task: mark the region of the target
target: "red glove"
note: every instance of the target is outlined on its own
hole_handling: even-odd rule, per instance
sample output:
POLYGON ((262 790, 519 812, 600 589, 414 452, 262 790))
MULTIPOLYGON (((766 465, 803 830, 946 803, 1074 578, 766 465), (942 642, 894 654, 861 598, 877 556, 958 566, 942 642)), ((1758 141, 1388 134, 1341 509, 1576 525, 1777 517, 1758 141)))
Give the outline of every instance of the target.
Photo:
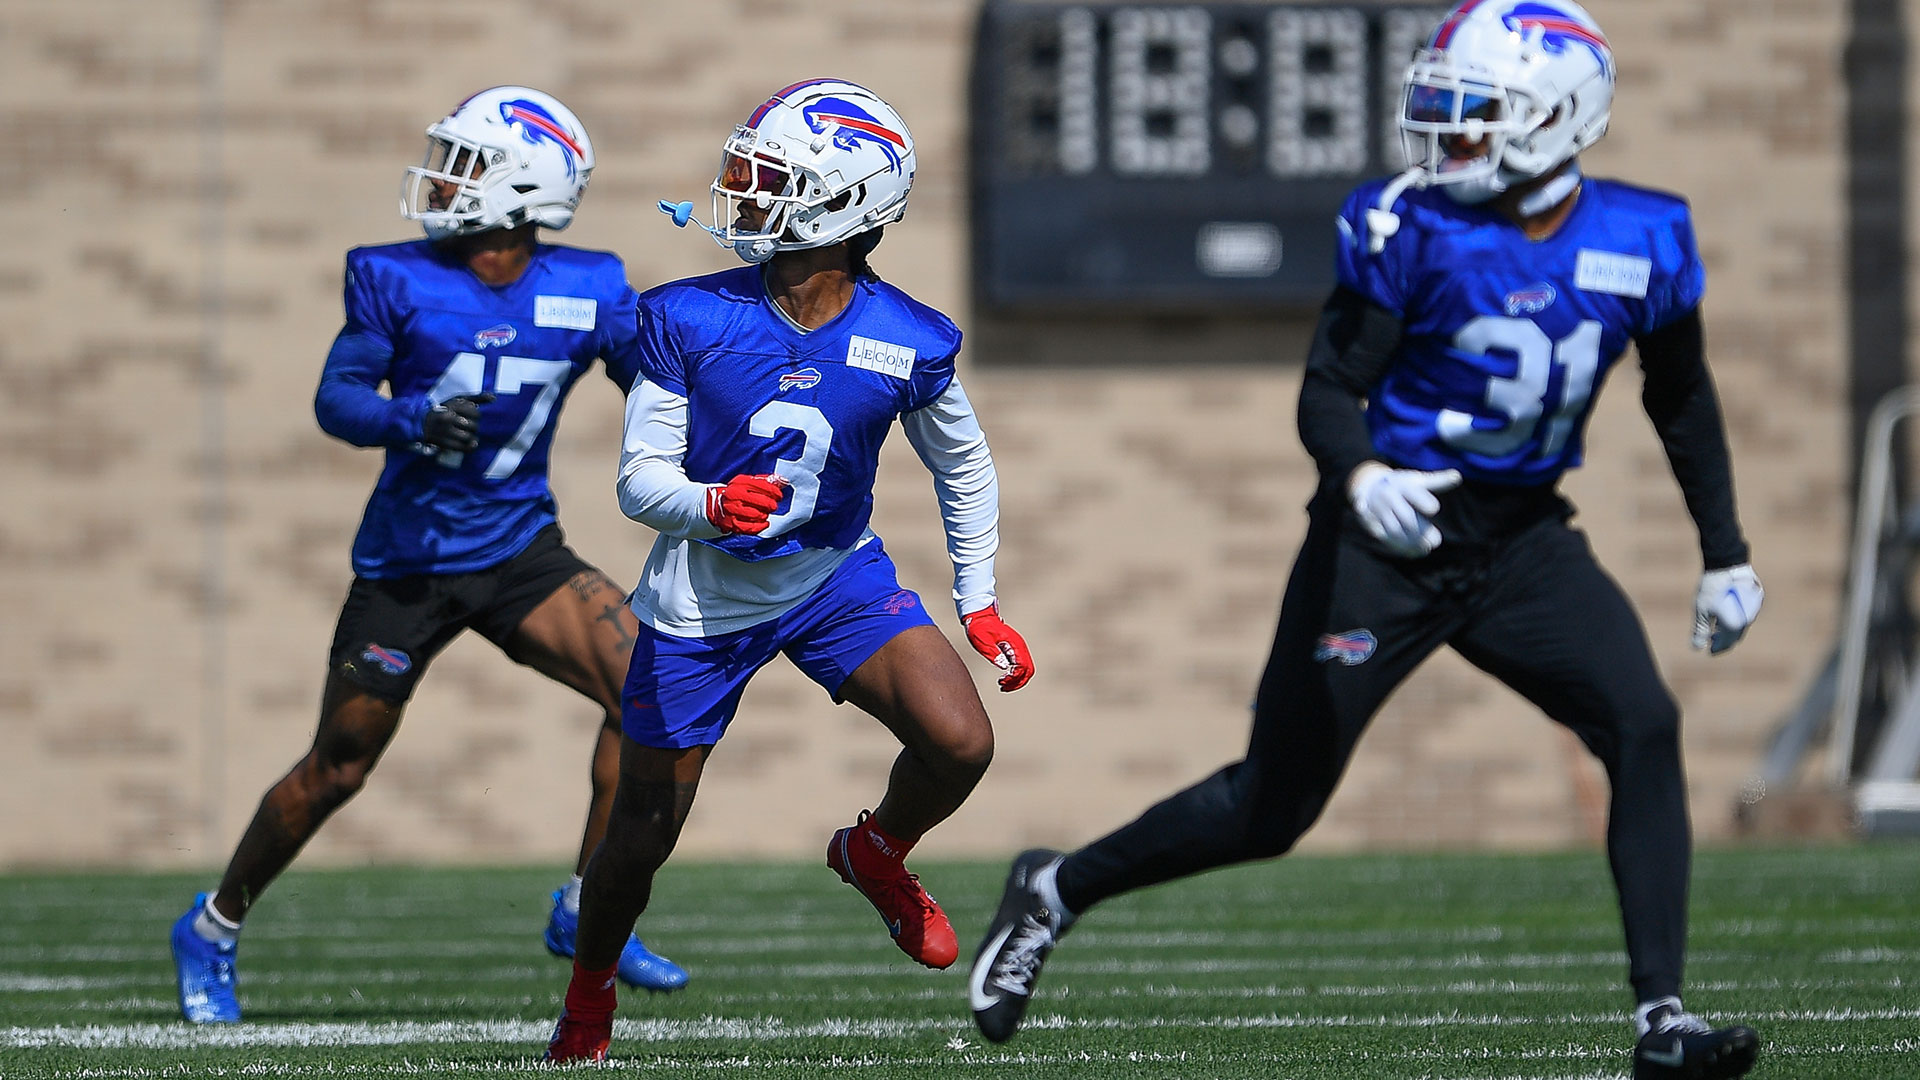
POLYGON ((780 502, 786 481, 775 474, 741 474, 723 485, 717 484, 708 487, 705 513, 711 524, 730 534, 759 534, 768 527, 770 516, 780 502))
POLYGON ((996 604, 961 616, 969 643, 980 653, 1004 671, 998 685, 1003 692, 1016 691, 1029 681, 1034 671, 1034 665, 1028 646, 1020 635, 1000 619, 996 604))

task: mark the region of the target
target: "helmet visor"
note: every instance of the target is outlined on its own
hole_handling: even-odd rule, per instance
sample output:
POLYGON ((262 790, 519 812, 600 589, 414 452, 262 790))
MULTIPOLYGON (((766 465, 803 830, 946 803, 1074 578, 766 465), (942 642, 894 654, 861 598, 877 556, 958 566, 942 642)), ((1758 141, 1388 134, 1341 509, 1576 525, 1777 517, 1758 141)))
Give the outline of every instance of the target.
POLYGON ((1467 76, 1442 58, 1427 54, 1409 69, 1400 121, 1402 140, 1409 164, 1422 170, 1432 183, 1452 183, 1491 173, 1496 167, 1513 126, 1508 93, 1500 85, 1467 76))
POLYGON ((742 126, 723 146, 721 164, 711 188, 716 239, 725 245, 744 240, 778 240, 784 232, 792 210, 804 203, 798 193, 801 185, 798 171, 786 157, 757 146, 757 132, 742 126))
POLYGON ((1409 87, 1405 107, 1405 118, 1409 123, 1425 125, 1429 124, 1457 127, 1469 120, 1495 121, 1503 118, 1504 99, 1493 95, 1490 88, 1447 87, 1417 84, 1409 87))
POLYGON ((792 174, 786 166, 761 156, 748 156, 729 149, 723 153, 723 159, 716 184, 728 191, 749 197, 759 194, 778 195, 785 193, 792 174))

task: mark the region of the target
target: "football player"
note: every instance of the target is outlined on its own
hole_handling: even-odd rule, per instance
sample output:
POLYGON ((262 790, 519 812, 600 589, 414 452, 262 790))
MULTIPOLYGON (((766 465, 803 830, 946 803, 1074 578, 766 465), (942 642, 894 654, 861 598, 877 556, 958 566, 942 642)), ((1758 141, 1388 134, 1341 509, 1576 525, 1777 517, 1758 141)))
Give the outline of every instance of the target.
POLYGON ((1714 1028, 1681 1006, 1691 840, 1676 707, 1628 599, 1597 563, 1556 481, 1579 461, 1594 392, 1631 342, 1644 372, 1643 399, 1698 530, 1704 570, 1697 593, 1693 646, 1721 653, 1736 643, 1759 611, 1762 595, 1737 518, 1723 421, 1701 346, 1703 273, 1686 202, 1676 196, 1582 175, 1577 156, 1606 132, 1615 75, 1613 54, 1592 17, 1566 0, 1466 0, 1445 17, 1407 72, 1401 127, 1412 167, 1403 177, 1361 185, 1342 209, 1336 286, 1322 313, 1299 398, 1298 428, 1321 476, 1256 701, 1246 758, 1158 804, 1118 831, 1070 854, 1035 850, 1019 855, 971 972, 970 1005, 983 1035, 996 1042, 1014 1035, 1048 953, 1076 919, 1107 897, 1219 866, 1284 854, 1321 813, 1370 717, 1425 656, 1446 644, 1573 730, 1604 765, 1613 789, 1607 837, 1636 1003, 1635 1078, 1740 1077, 1755 1061, 1760 1041, 1749 1027, 1714 1028))
MULTIPOLYGON (((848 82, 817 78, 777 91, 725 140, 707 230, 748 265, 654 288, 639 299, 640 376, 629 396, 617 491, 625 513, 659 532, 631 602, 642 624, 625 687, 620 782, 606 838, 587 867, 574 973, 546 1056, 553 1061, 604 1060, 616 1005, 610 968, 682 828, 709 753, 728 728, 750 676, 781 652, 839 702, 851 702, 878 719, 903 743, 881 802, 831 838, 825 862, 874 905, 901 951, 926 967, 947 968, 959 953, 945 913, 902 863, 916 841, 960 806, 990 762, 993 731, 965 667, 913 592, 899 587, 893 563, 869 523, 879 450, 897 420, 933 477, 955 572, 953 597, 970 644, 1000 667, 1000 690, 1018 690, 1035 670, 1025 642, 998 615, 993 571, 997 540, 997 479, 986 441, 954 368, 962 336, 951 320, 877 277, 867 262, 884 229, 904 214, 916 167, 912 136, 896 112, 872 92, 848 82)), ((693 207, 662 205, 684 226, 693 207)))
MULTIPOLYGON (((548 481, 549 450, 560 407, 573 384, 599 360, 624 393, 637 370, 633 291, 615 255, 542 243, 536 232, 569 226, 594 166, 593 148, 578 118, 560 102, 538 90, 508 85, 476 93, 427 130, 427 160, 404 174, 402 215, 423 225, 427 239, 354 249, 346 256, 345 323, 326 361, 314 406, 320 425, 330 435, 357 446, 386 448, 386 463, 367 506, 351 555, 355 574, 335 630, 317 732, 310 751, 267 791, 214 893, 201 893, 171 930, 181 1009, 192 1023, 238 1022, 234 964, 241 923, 249 909, 330 814, 357 792, 396 732, 409 697, 432 659, 459 633, 474 628, 514 660, 584 694, 605 712, 591 761, 592 796, 576 872, 603 835, 617 777, 619 690, 637 626, 618 588, 566 546, 548 481)), ((655 991, 684 986, 688 973, 629 937, 619 955, 619 977, 655 991)), ((558 955, 572 956, 579 873, 555 895, 544 942, 558 955)))

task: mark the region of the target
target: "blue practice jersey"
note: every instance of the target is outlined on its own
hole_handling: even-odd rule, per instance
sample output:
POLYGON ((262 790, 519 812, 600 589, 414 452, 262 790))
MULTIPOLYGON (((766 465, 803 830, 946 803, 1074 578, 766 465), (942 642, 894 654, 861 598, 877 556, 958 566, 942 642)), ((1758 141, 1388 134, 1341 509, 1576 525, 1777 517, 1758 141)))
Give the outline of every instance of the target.
POLYGON ((950 319, 883 281, 860 279, 848 307, 822 327, 804 333, 777 310, 765 292, 759 266, 744 267, 658 286, 639 297, 639 359, 643 377, 688 400, 688 444, 682 468, 697 483, 722 483, 739 474, 777 473, 791 484, 764 533, 700 540, 747 562, 813 549, 850 549, 867 530, 879 452, 896 417, 937 401, 952 378, 962 335, 950 319))
POLYGON ((1402 224, 1380 253, 1368 252, 1365 214, 1376 203, 1386 181, 1365 183, 1350 196, 1342 212, 1338 281, 1402 317, 1405 337, 1367 403, 1367 420, 1375 450, 1393 464, 1425 470, 1458 469, 1469 479, 1520 485, 1548 484, 1581 461, 1584 432, 1596 391, 1630 341, 1690 311, 1701 299, 1705 280, 1686 203, 1679 197, 1609 181, 1586 179, 1568 218, 1552 236, 1535 242, 1490 207, 1461 205, 1440 189, 1410 191, 1395 205, 1402 224))
POLYGON ((315 407, 323 429, 358 445, 388 447, 387 462, 369 501, 353 549, 354 571, 368 578, 471 572, 499 564, 521 551, 539 530, 556 519, 548 478, 549 452, 560 407, 575 381, 599 358, 624 393, 638 371, 634 310, 637 299, 620 260, 610 253, 540 244, 526 272, 510 286, 492 287, 424 240, 354 249, 346 256, 345 325, 329 355, 315 407), (479 449, 467 453, 435 452, 420 443, 422 417, 435 402, 480 392, 495 395, 481 410, 479 449))

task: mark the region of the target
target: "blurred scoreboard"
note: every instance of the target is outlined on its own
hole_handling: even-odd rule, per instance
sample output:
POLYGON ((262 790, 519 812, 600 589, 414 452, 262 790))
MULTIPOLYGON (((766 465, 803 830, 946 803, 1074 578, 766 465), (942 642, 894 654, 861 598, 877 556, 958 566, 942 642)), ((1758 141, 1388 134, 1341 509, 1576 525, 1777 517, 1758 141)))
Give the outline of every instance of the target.
POLYGON ((987 0, 979 23, 970 95, 973 266, 976 304, 994 312, 1295 310, 1319 305, 1332 285, 1336 233, 1332 217, 1357 181, 1405 168, 1397 127, 1402 78, 1413 53, 1447 12, 1443 6, 1378 3, 1075 3, 987 0))

